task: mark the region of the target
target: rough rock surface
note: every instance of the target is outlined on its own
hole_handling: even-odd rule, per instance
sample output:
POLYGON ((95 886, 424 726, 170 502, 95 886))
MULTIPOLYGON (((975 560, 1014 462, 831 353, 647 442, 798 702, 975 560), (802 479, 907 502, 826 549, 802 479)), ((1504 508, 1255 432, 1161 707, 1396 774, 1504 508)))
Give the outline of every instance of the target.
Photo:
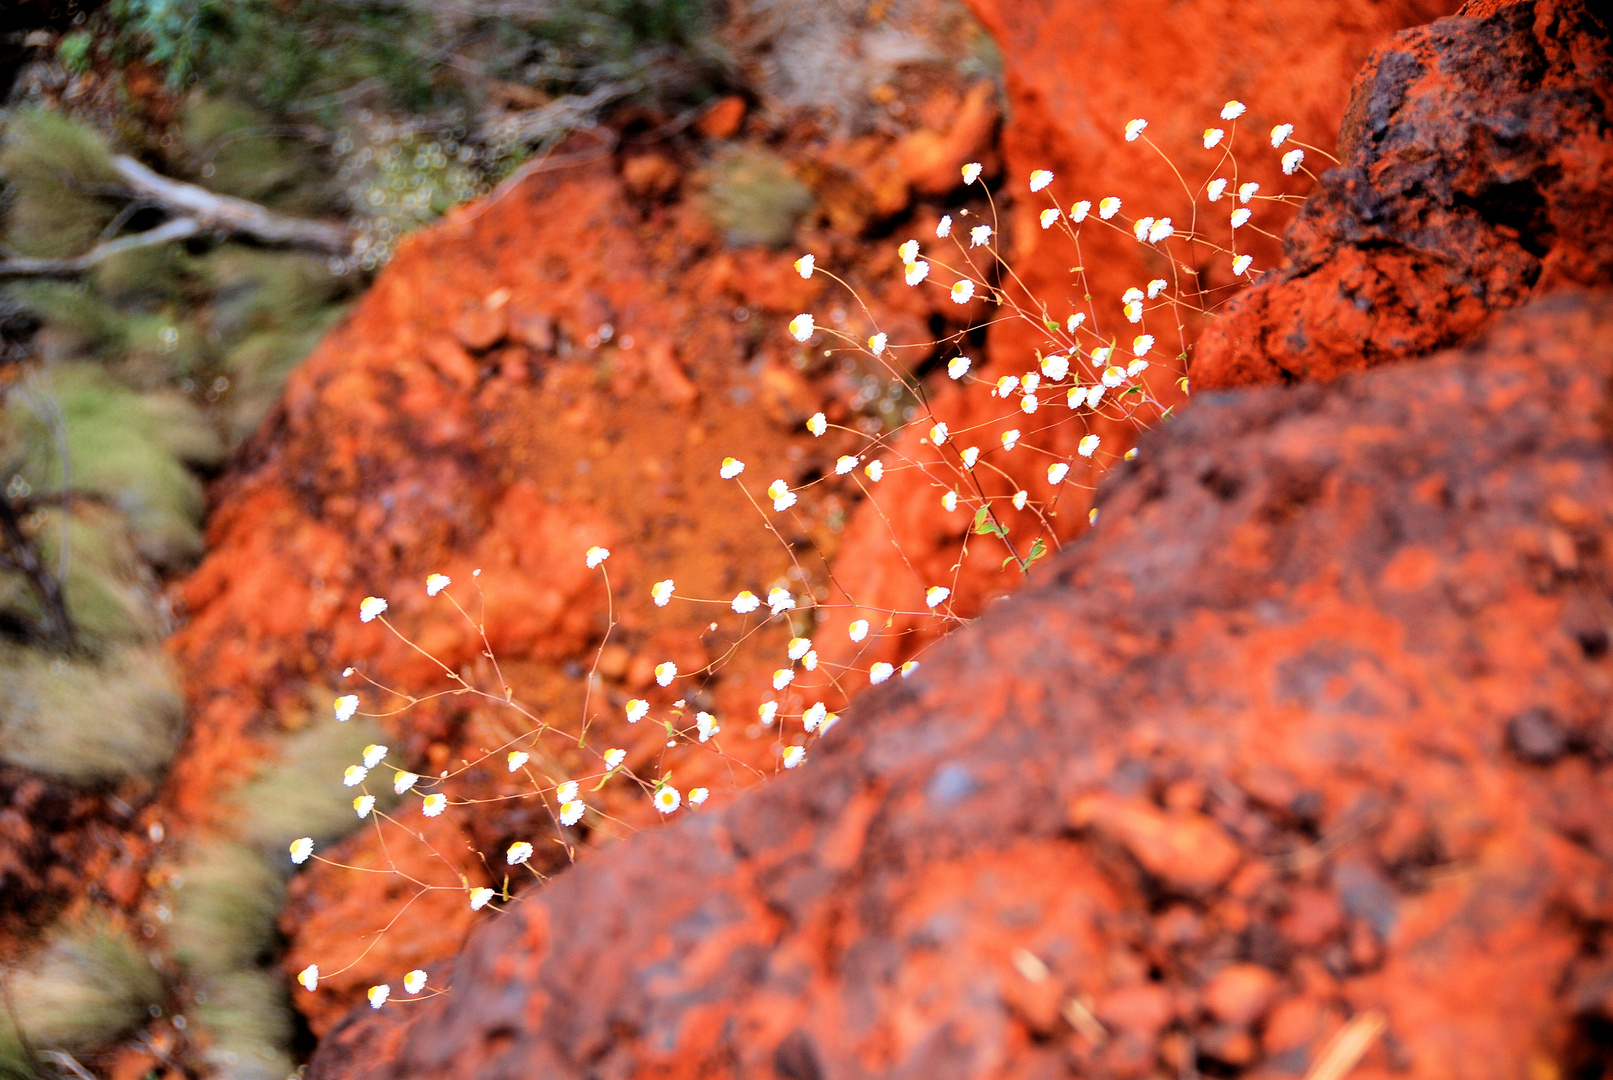
POLYGON ((1566 284, 1595 285, 1613 281, 1613 73, 1605 11, 1582 0, 1473 0, 1457 16, 1403 32, 1381 48, 1357 77, 1340 137, 1340 166, 1326 172, 1286 237, 1288 265, 1239 298, 1207 330, 1191 368, 1194 387, 1209 388, 1321 377, 1418 356, 1471 339, 1501 312, 1566 284))
POLYGON ((1551 297, 1510 318, 1473 348, 1325 384, 1208 398, 1143 442, 1143 456, 1101 498, 1105 521, 1035 585, 950 639, 916 678, 866 695, 798 774, 600 853, 475 930, 440 996, 419 1006, 354 1014, 320 1046, 312 1078, 586 1076, 952 1077, 1233 1073, 1304 1075, 1346 1019, 1381 1012, 1387 1022, 1352 1076, 1479 1077, 1590 1075, 1609 1064, 1606 927, 1613 912, 1612 604, 1613 458, 1606 415, 1613 364, 1613 298, 1606 293, 1551 297))

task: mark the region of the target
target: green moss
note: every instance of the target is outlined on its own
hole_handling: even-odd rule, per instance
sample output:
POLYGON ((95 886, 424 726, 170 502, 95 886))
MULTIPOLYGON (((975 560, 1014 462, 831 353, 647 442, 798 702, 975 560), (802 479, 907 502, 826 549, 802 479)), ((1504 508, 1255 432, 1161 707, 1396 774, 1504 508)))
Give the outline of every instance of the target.
MULTIPOLYGON (((74 1051, 96 1047, 146 1021, 148 1008, 162 999, 161 979, 127 935, 98 921, 58 930, 45 947, 17 969, 6 974, 11 1001, 24 1034, 34 1046, 55 1046, 74 1051)), ((9 1017, 0 1016, 0 1058, 21 1062, 18 1034, 9 1017)))
POLYGON ((811 191, 793 175, 786 163, 775 154, 760 148, 730 148, 719 152, 712 164, 703 204, 707 216, 723 233, 728 243, 738 246, 758 245, 780 247, 789 241, 798 222, 815 205, 811 191))
POLYGON ((282 879, 258 854, 241 844, 214 841, 198 847, 177 870, 172 890, 173 917, 168 929, 173 952, 191 970, 210 979, 253 967, 274 941, 274 920, 283 897, 282 879))
POLYGON ((12 646, 0 646, 0 759, 76 783, 114 782, 130 776, 153 776, 169 762, 177 746, 183 723, 183 706, 169 662, 157 648, 116 647, 99 661, 62 658, 12 646))
POLYGON ((7 234, 9 243, 26 255, 60 258, 89 248, 116 212, 111 204, 93 194, 95 186, 118 183, 105 143, 92 129, 68 118, 39 109, 25 109, 11 118, 0 153, 0 171, 8 180, 7 234))
POLYGON ((328 171, 323 169, 312 147, 305 141, 285 133, 271 116, 223 97, 196 97, 185 107, 179 127, 177 166, 212 190, 262 203, 288 213, 320 217, 333 211, 328 171))
POLYGON ((114 355, 127 346, 129 331, 128 319, 82 283, 50 282, 31 282, 14 285, 9 291, 10 298, 45 323, 54 336, 53 351, 68 355, 114 355))

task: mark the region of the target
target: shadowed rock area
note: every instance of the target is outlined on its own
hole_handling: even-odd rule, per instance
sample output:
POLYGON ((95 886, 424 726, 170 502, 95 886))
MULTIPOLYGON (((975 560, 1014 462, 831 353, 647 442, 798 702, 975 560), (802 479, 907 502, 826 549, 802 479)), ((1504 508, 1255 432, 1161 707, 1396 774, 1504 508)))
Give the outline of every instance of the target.
POLYGON ((440 998, 412 1009, 354 1015, 326 1038, 309 1073, 315 1077, 534 1076, 1041 1076, 1069 1066, 1089 1075, 1145 1076, 1161 1065, 1303 1074, 1346 1018, 1380 1008, 1388 1022, 1354 1075, 1498 1077, 1605 1062, 1609 1048, 1588 1037, 1607 1016, 1604 926, 1613 909, 1608 567, 1613 466, 1604 417, 1613 359, 1613 301, 1602 293, 1565 295, 1530 306, 1471 349, 1332 383, 1203 400, 1177 423, 1144 439, 1140 461, 1099 501, 1107 520, 1035 586, 952 639, 917 678, 867 695, 805 769, 714 812, 603 851, 472 935, 440 998))
POLYGON ((1286 238, 1289 266, 1233 301, 1205 333, 1192 368, 1193 385, 1207 389, 1338 375, 1469 341, 1503 311, 1567 284, 1598 285, 1613 279, 1613 92, 1613 61, 1605 15, 1581 0, 1473 1, 1458 16, 1402 32, 1380 49, 1357 77, 1340 140, 1341 165, 1326 172, 1286 238))

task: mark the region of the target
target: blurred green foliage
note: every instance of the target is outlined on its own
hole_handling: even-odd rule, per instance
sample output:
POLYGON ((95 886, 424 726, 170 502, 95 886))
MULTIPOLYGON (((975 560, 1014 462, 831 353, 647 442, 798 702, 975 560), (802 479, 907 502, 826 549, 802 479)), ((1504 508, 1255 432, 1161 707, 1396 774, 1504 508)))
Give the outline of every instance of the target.
POLYGON ((777 155, 760 148, 733 147, 720 150, 713 160, 703 202, 706 216, 722 231, 727 242, 736 246, 782 246, 790 240, 796 225, 814 206, 812 191, 792 173, 787 163, 777 155))

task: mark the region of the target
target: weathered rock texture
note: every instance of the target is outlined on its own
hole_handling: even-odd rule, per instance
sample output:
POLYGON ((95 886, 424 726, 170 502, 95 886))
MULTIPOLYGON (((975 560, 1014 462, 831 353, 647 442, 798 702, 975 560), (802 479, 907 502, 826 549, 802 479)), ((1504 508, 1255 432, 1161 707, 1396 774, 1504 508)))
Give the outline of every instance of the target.
POLYGON ((1142 457, 1103 497, 1104 524, 1055 564, 1051 576, 950 639, 915 679, 865 696, 802 771, 710 812, 605 850, 478 929, 433 1002, 349 1019, 320 1047, 312 1077, 917 1077, 1146 1076, 1158 1069, 1303 1074, 1346 1018, 1380 1008, 1388 1023, 1352 1076, 1560 1076, 1608 1064, 1607 922, 1613 915, 1613 604, 1613 453, 1606 420, 1613 367, 1613 297, 1566 294, 1531 306, 1468 350, 1320 385, 1209 398, 1143 443, 1142 457))
POLYGON ((1418 356, 1471 339, 1503 311, 1566 284, 1606 284, 1613 276, 1613 57, 1605 15, 1583 0, 1472 0, 1458 16, 1403 32, 1379 50, 1357 78, 1340 139, 1341 166, 1326 172, 1286 237, 1288 266, 1239 298, 1208 328, 1192 365, 1193 384, 1199 389, 1321 377, 1418 356))

